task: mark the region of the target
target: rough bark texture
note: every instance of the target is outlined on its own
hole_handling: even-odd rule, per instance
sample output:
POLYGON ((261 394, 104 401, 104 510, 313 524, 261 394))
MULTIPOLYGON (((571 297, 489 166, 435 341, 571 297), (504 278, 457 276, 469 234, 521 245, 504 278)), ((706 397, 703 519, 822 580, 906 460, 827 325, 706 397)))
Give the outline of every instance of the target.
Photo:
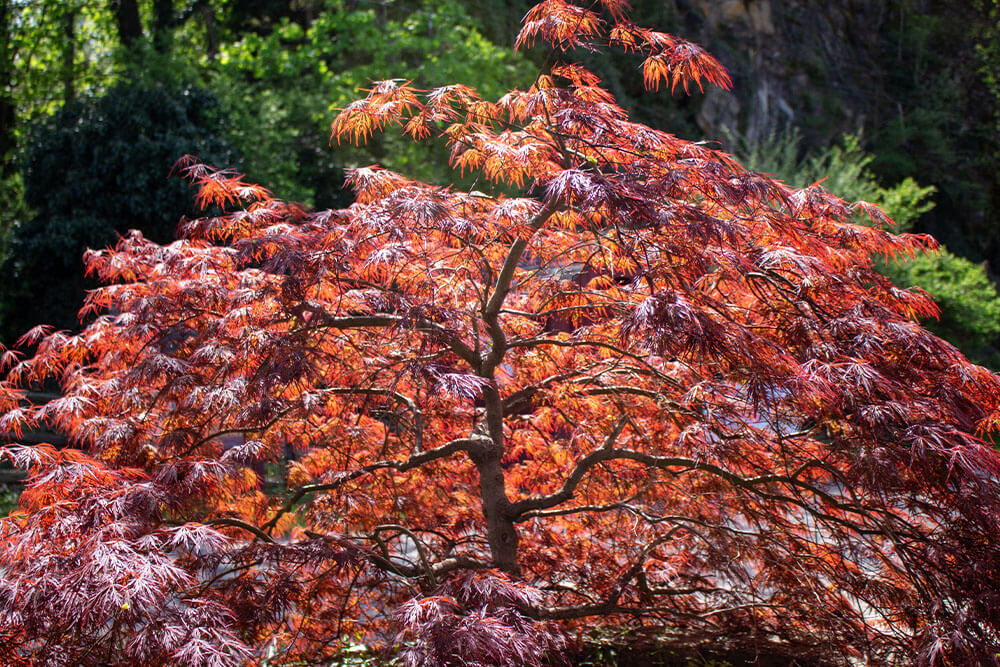
POLYGON ((504 448, 503 437, 503 406, 499 395, 494 389, 487 389, 485 393, 486 417, 490 439, 492 446, 477 454, 474 459, 480 479, 480 488, 484 516, 487 522, 488 536, 492 559, 495 567, 509 574, 515 575, 519 574, 518 551, 519 538, 510 511, 511 504, 507 494, 504 473, 500 463, 504 448))

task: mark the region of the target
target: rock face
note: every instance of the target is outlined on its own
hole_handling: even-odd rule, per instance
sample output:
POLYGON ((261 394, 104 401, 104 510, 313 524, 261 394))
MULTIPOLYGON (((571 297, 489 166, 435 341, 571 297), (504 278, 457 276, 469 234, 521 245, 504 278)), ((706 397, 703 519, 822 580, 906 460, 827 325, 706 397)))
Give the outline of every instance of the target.
POLYGON ((863 134, 866 148, 875 155, 874 169, 883 183, 892 184, 908 176, 937 187, 936 208, 918 222, 917 231, 930 232, 959 254, 977 261, 988 261, 994 273, 1000 271, 1000 117, 997 97, 985 87, 977 42, 983 42, 990 2, 939 3, 926 0, 675 0, 670 5, 667 29, 703 45, 726 65, 734 81, 733 91, 707 90, 696 107, 684 110, 705 137, 724 140, 735 135, 754 143, 792 126, 801 134, 804 150, 820 149, 838 141, 845 133, 863 134))
MULTIPOLYGON (((994 44, 997 27, 990 30, 992 0, 942 2, 935 0, 631 0, 637 23, 670 32, 704 47, 726 65, 735 85, 730 93, 706 87, 704 95, 670 97, 669 89, 653 95, 641 88, 640 59, 611 54, 576 54, 597 74, 637 121, 692 139, 720 140, 732 150, 731 135, 755 142, 791 127, 798 130, 804 151, 820 150, 839 142, 844 134, 862 134, 864 148, 876 157, 871 166, 885 186, 910 177, 937 188, 934 210, 919 220, 915 231, 931 233, 958 254, 978 262, 988 260, 994 274, 1000 274, 1000 114, 997 95, 985 85, 978 44, 994 44)), ((477 0, 475 5, 493 8, 482 15, 491 27, 486 31, 500 44, 516 31, 509 18, 523 15, 532 0, 477 0)))
POLYGON ((709 91, 696 117, 701 130, 712 137, 735 131, 753 142, 790 125, 799 127, 807 137, 822 143, 821 135, 854 131, 874 112, 867 98, 883 81, 882 69, 874 66, 883 47, 879 36, 892 18, 889 4, 846 0, 823 2, 814 0, 697 0, 693 9, 701 20, 700 39, 723 59, 737 82, 733 92, 709 91))

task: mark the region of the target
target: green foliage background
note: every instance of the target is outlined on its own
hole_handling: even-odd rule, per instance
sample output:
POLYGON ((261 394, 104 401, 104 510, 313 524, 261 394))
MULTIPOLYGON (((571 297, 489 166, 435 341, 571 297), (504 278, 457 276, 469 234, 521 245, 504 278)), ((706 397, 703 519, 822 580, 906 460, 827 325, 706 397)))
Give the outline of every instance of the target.
MULTIPOLYGON (((8 343, 28 327, 43 321, 71 327, 83 282, 79 259, 86 245, 105 245, 132 226, 164 241, 188 206, 183 185, 165 178, 170 163, 186 151, 225 166, 236 166, 280 195, 316 207, 343 206, 351 200, 342 187, 344 168, 376 162, 427 181, 472 185, 449 169, 441 141, 416 144, 390 134, 362 148, 329 145, 329 124, 340 109, 373 79, 399 77, 425 88, 461 81, 475 86, 488 98, 529 84, 546 54, 536 49, 514 55, 509 48, 528 0, 0 0, 6 37, 0 57, 0 150, 5 156, 0 182, 0 258, 9 279, 0 291, 0 336, 8 343), (134 5, 140 19, 139 34, 127 41, 118 9, 134 5)), ((995 271, 1000 264, 1000 21, 997 0, 931 6, 916 0, 894 0, 860 8, 845 0, 760 0, 752 5, 716 0, 635 1, 635 20, 699 41, 725 63, 734 77, 736 106, 728 112, 712 94, 687 96, 642 92, 636 56, 578 53, 637 119, 690 138, 748 136, 739 149, 749 164, 798 186, 826 177, 825 187, 846 198, 880 202, 904 229, 935 234, 948 249, 884 269, 900 286, 919 285, 934 295, 942 308, 941 321, 927 324, 979 361, 1000 367, 995 271), (770 95, 776 101, 764 116, 756 102, 770 95)))
POLYGON ((249 33, 223 47, 216 62, 206 67, 205 76, 215 90, 225 91, 222 97, 233 121, 233 139, 246 157, 246 170, 250 178, 265 183, 283 196, 323 208, 347 203, 340 186, 343 167, 374 162, 426 181, 450 184, 456 177, 447 164, 447 154, 440 143, 416 144, 402 137, 386 135, 361 148, 329 145, 329 127, 338 110, 349 103, 375 79, 401 78, 425 89, 457 82, 469 82, 486 98, 497 98, 511 87, 530 85, 536 70, 524 59, 487 41, 462 5, 451 0, 435 0, 411 4, 395 3, 392 12, 361 6, 349 11, 344 3, 333 2, 306 27, 283 16, 268 35, 249 33))
POLYGON ((37 121, 31 129, 20 162, 24 183, 23 201, 31 214, 20 221, 11 234, 2 270, 7 279, 0 286, 0 311, 8 340, 42 322, 61 328, 74 328, 87 284, 83 278, 82 255, 87 247, 101 248, 111 244, 129 229, 140 228, 150 239, 169 243, 181 216, 194 214, 189 187, 179 179, 167 179, 172 165, 180 155, 196 152, 221 164, 235 164, 235 153, 223 136, 225 127, 216 97, 207 89, 176 84, 138 84, 117 84, 100 97, 80 99, 37 121))

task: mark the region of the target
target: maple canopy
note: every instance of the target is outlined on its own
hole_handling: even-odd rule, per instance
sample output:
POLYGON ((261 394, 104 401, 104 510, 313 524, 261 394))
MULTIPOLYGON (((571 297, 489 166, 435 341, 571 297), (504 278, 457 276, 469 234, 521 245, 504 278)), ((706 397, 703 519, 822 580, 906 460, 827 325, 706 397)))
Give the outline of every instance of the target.
POLYGON ((415 139, 444 137, 458 171, 481 176, 484 192, 432 186, 372 165, 349 173, 357 202, 343 210, 310 212, 189 157, 178 164, 211 216, 181 222, 181 240, 161 247, 135 233, 87 257, 87 267, 109 285, 90 293, 83 314, 93 319, 79 334, 36 329, 24 339, 38 348, 30 360, 6 353, 7 379, 0 386, 0 432, 50 427, 69 435, 73 448, 6 446, 5 456, 31 473, 17 511, 0 523, 0 660, 3 664, 158 665, 322 664, 357 641, 388 650, 410 665, 537 665, 571 651, 589 627, 634 625, 674 643, 703 641, 840 665, 1000 665, 1000 458, 987 442, 1000 428, 1000 381, 915 322, 936 310, 926 293, 895 288, 873 269, 873 262, 926 249, 931 238, 889 234, 882 211, 864 202, 848 203, 816 186, 797 191, 745 169, 725 153, 632 122, 591 72, 567 61, 574 47, 618 46, 640 55, 647 87, 729 83, 721 65, 691 43, 632 24, 621 0, 585 7, 549 0, 528 12, 517 44, 548 43, 556 64, 530 87, 489 102, 462 84, 423 91, 400 79, 377 82, 333 122, 334 140, 360 140, 396 124, 415 139), (32 407, 23 392, 57 379, 62 397, 32 407), (262 491, 263 464, 283 474, 288 489, 270 496, 262 491))

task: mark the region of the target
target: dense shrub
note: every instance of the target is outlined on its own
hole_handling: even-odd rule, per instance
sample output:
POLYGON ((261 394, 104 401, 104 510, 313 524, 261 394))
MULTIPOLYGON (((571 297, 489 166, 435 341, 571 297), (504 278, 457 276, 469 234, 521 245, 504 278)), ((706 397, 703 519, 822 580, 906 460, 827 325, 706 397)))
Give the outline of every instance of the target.
POLYGON ((151 238, 164 242, 173 236, 179 217, 192 212, 186 183, 168 177, 171 166, 181 155, 194 151, 232 165, 236 155, 222 138, 225 123, 214 95, 203 89, 175 84, 153 86, 121 84, 100 97, 82 100, 36 122, 21 161, 26 203, 35 213, 13 228, 4 269, 6 279, 0 289, 2 338, 10 340, 41 321, 69 329, 77 324, 76 312, 87 284, 80 260, 87 247, 104 247, 133 227, 151 238))

